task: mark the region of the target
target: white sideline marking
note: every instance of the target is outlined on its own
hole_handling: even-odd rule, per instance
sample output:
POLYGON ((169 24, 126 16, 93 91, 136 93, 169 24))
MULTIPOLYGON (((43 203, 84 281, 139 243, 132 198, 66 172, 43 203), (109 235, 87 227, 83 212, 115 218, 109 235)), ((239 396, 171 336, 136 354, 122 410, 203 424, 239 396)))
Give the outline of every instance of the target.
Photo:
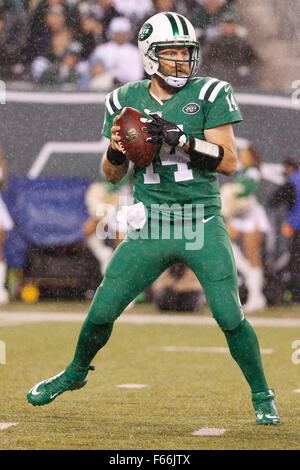
POLYGON ((44 144, 32 165, 27 175, 29 179, 35 179, 40 176, 40 174, 50 158, 54 153, 61 153, 65 154, 74 153, 78 154, 85 153, 94 153, 97 155, 105 150, 107 146, 107 139, 103 137, 100 141, 96 142, 48 142, 44 144))
POLYGON ((12 426, 15 426, 19 424, 17 423, 0 423, 0 431, 1 431, 8 428, 12 426))
POLYGON ((147 384, 120 384, 118 385, 117 386, 117 387, 122 388, 142 388, 147 387, 147 384))
POLYGON ((298 393, 300 393, 300 389, 297 389, 293 390, 293 392, 298 393))
MULTIPOLYGON (((182 346, 165 346, 156 348, 157 349, 168 352, 204 352, 223 353, 229 353, 229 349, 225 347, 202 347, 182 346)), ((262 354, 271 354, 273 353, 273 349, 262 349, 260 350, 262 354)))
MULTIPOLYGON (((80 313, 50 312, 18 312, 0 311, 0 326, 16 325, 39 322, 77 322, 82 323, 85 319, 88 313, 80 313)), ((117 323, 144 324, 171 324, 194 325, 206 325, 217 326, 216 321, 210 316, 182 315, 160 314, 155 315, 151 314, 134 314, 125 312, 117 319, 117 323)), ((253 326, 276 327, 288 327, 286 328, 296 327, 300 328, 300 318, 282 318, 262 317, 258 318, 250 317, 246 318, 253 326)))
POLYGON ((215 436, 224 434, 226 431, 226 429, 218 428, 202 428, 192 433, 193 436, 215 436))
MULTIPOLYGON (((27 91, 22 92, 18 91, 6 91, 6 102, 38 103, 57 104, 63 103, 70 104, 104 103, 107 93, 97 93, 89 92, 85 93, 79 92, 74 93, 70 92, 62 93, 33 92, 27 91)), ((236 93, 236 97, 240 105, 241 104, 252 105, 257 106, 255 105, 289 109, 300 110, 300 106, 298 102, 293 101, 290 97, 247 93, 236 93)))

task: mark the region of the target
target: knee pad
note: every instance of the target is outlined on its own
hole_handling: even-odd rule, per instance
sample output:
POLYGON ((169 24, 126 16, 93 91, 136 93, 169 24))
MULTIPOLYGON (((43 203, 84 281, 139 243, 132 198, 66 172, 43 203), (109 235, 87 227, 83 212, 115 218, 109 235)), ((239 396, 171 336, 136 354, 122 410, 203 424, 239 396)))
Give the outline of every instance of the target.
POLYGON ((120 288, 120 286, 117 281, 106 274, 102 282, 96 292, 89 310, 89 318, 93 323, 98 324, 113 323, 121 314, 124 310, 135 297, 136 293, 126 292, 124 293, 120 288))
POLYGON ((239 332, 243 330, 246 325, 247 322, 245 318, 242 318, 239 323, 231 328, 230 329, 226 328, 221 328, 225 335, 227 336, 231 336, 235 334, 239 334, 239 332))

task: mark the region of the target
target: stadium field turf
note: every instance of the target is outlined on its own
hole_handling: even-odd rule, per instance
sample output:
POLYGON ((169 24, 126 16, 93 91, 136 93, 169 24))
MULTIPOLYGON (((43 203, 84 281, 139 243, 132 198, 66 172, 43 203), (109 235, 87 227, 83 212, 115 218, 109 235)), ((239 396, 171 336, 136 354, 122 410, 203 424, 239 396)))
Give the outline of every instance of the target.
POLYGON ((80 313, 87 314, 87 303, 62 303, 40 302, 34 306, 14 303, 0 309, 0 340, 5 343, 6 355, 5 364, 0 364, 1 383, 0 420, 0 450, 156 450, 276 450, 299 449, 300 417, 300 305, 270 308, 247 318, 253 324, 259 338, 265 370, 269 384, 276 391, 278 406, 282 422, 281 426, 265 427, 256 426, 249 388, 238 367, 229 354, 223 333, 210 319, 207 308, 199 314, 159 314, 151 304, 138 304, 131 310, 123 314, 125 321, 116 322, 110 341, 94 360, 95 371, 90 373, 87 385, 81 390, 65 393, 50 404, 43 407, 32 407, 26 400, 27 391, 36 383, 59 373, 71 360, 82 321, 80 313), (42 323, 37 316, 34 323, 24 323, 24 318, 32 313, 39 314, 51 313, 57 315, 42 323), (77 318, 67 320, 61 313, 79 314, 77 318), (133 320, 144 317, 144 321, 137 322, 133 320))

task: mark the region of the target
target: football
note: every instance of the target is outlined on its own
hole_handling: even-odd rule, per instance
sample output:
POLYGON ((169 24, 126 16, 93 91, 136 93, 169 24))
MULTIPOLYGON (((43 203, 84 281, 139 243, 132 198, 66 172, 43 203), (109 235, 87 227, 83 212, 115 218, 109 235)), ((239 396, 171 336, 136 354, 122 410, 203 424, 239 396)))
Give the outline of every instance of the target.
POLYGON ((116 124, 121 128, 118 133, 121 138, 120 145, 126 157, 140 167, 148 167, 151 163, 156 152, 157 143, 150 143, 146 142, 147 138, 151 137, 151 135, 142 131, 143 127, 151 127, 139 120, 146 117, 139 111, 131 107, 124 107, 116 124))

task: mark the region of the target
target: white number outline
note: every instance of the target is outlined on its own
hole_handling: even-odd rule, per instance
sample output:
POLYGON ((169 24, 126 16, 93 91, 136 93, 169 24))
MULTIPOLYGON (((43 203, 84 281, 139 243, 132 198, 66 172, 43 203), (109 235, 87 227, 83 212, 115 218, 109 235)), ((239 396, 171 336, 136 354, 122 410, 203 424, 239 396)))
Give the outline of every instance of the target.
MULTIPOLYGON (((193 173, 192 169, 189 169, 187 163, 182 161, 178 162, 174 160, 170 159, 161 159, 159 155, 161 149, 161 145, 158 150, 157 155, 161 162, 162 166, 177 165, 177 171, 174 171, 174 178, 175 182, 187 181, 188 180, 193 180, 193 173)), ((144 174, 144 184, 160 184, 160 177, 159 173, 154 172, 153 164, 152 163, 146 168, 146 172, 144 174)), ((183 125, 181 124, 177 126, 183 131, 183 125)), ((169 154, 172 155, 172 147, 169 154)))
POLYGON ((233 93, 230 93, 230 97, 227 93, 226 98, 226 100, 229 106, 229 111, 232 112, 238 110, 238 106, 233 95, 233 93))

